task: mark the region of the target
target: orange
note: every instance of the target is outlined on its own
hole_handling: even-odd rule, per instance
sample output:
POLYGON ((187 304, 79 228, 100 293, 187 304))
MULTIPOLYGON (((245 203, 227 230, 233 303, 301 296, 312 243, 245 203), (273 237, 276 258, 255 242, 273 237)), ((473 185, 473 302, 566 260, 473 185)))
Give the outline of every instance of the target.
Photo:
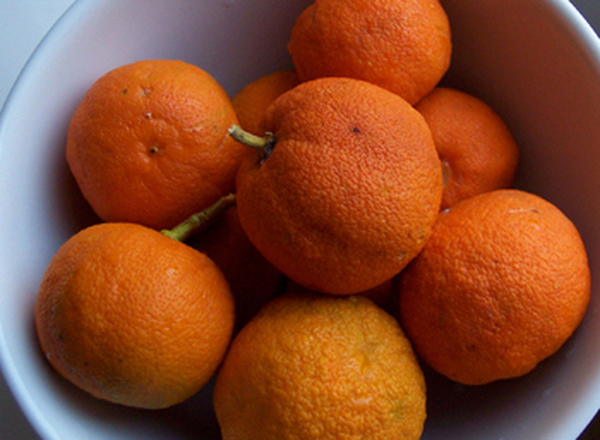
POLYGON ((168 407, 189 398, 203 387, 215 372, 230 341, 234 320, 234 303, 227 283, 222 273, 209 258, 190 247, 143 226, 124 223, 103 223, 83 230, 72 237, 59 249, 47 268, 36 300, 35 313, 38 337, 45 356, 59 373, 74 384, 98 398, 129 406, 152 409, 168 407))
POLYGON ((295 282, 309 289, 335 294, 351 294, 371 289, 385 282, 401 271, 426 243, 439 210, 442 190, 441 167, 430 132, 422 116, 402 98, 378 86, 359 80, 343 78, 323 78, 302 84, 280 96, 267 111, 266 129, 274 134, 274 142, 268 143, 265 153, 253 155, 242 162, 237 179, 237 204, 240 221, 250 240, 270 262, 295 282))
POLYGON ((232 205, 208 229, 187 243, 205 254, 214 261, 224 274, 229 284, 236 303, 236 331, 243 326, 268 302, 284 292, 286 281, 284 275, 265 259, 250 242, 241 226, 236 207, 232 205))
POLYGON ((415 107, 423 115, 431 130, 443 167, 445 182, 442 203, 442 209, 450 206, 463 199, 492 190, 511 187, 516 172, 519 159, 519 149, 509 129, 501 117, 488 105, 480 99, 458 90, 440 87, 435 89, 418 103, 415 107))
POLYGON ((256 135, 264 135, 265 131, 264 122, 264 118, 266 110, 271 103, 279 96, 299 84, 299 79, 296 73, 293 69, 287 69, 285 70, 279 70, 266 75, 246 85, 243 89, 233 96, 232 101, 235 110, 239 121, 239 125, 245 130, 256 135))
POLYGON ((317 0, 300 14, 292 30, 288 46, 295 68, 302 81, 331 76, 351 77, 371 82, 400 95, 413 105, 437 85, 449 67, 452 49, 450 25, 445 11, 437 0, 317 0))
POLYGON ((194 65, 177 60, 145 60, 121 66, 103 75, 89 88, 70 123, 66 149, 68 163, 83 194, 99 217, 105 221, 135 222, 157 229, 172 228, 192 214, 201 210, 234 189, 235 174, 245 150, 230 139, 226 131, 237 119, 229 97, 211 75, 194 65))
POLYGON ((213 396, 215 410, 224 440, 287 439, 309 440, 392 439, 418 439, 422 433, 426 414, 426 393, 423 375, 411 346, 396 320, 365 298, 359 296, 339 297, 289 293, 270 302, 235 338, 218 373, 213 396))
POLYGON ((590 274, 585 248, 573 223, 553 204, 535 195, 519 190, 497 190, 466 199, 441 213, 430 240, 422 252, 401 275, 400 304, 401 323, 422 359, 436 371, 460 383, 474 385, 521 376, 532 370, 539 362, 555 353, 578 327, 585 313, 590 298, 590 274))

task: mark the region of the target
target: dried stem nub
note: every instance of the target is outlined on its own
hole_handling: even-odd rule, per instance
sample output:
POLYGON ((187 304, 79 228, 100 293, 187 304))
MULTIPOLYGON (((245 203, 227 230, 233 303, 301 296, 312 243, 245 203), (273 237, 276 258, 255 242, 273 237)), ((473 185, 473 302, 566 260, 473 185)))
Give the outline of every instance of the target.
POLYGON ((270 132, 266 132, 265 136, 261 137, 244 130, 239 125, 233 125, 228 131, 231 137, 244 145, 263 151, 266 157, 270 155, 275 145, 275 136, 270 132))

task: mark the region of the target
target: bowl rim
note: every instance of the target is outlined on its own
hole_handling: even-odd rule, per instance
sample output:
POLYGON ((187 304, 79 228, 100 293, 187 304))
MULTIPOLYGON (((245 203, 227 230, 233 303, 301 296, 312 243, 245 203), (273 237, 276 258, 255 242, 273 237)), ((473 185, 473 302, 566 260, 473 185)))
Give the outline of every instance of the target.
POLYGON ((568 0, 547 0, 548 4, 553 10, 557 17, 561 17, 566 20, 571 38, 578 43, 576 45, 585 55, 589 62, 590 66, 592 66, 600 78, 600 36, 573 3, 568 0))
MULTIPOLYGON (((13 110, 19 101, 20 96, 25 92, 31 79, 41 67, 46 59, 51 55, 51 49, 79 18, 93 8, 95 4, 100 3, 95 0, 75 0, 60 16, 43 37, 34 49, 15 80, 0 111, 0 174, 5 165, 3 159, 4 145, 4 139, 12 118, 13 110)), ((8 351, 8 342, 5 336, 4 324, 0 321, 0 371, 14 400, 30 425, 37 434, 43 438, 61 438, 41 411, 23 381, 18 369, 8 351)))

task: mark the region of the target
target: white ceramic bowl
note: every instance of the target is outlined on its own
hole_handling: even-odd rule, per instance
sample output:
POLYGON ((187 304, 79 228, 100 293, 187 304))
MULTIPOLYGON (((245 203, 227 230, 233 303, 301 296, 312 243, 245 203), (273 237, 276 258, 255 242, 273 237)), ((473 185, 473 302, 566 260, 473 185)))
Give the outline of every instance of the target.
MULTIPOLYGON (((190 438, 218 438, 218 429, 210 405, 210 385, 191 401, 171 409, 149 412, 119 407, 93 399, 57 376, 49 367, 38 348, 34 332, 32 308, 42 273, 55 251, 72 234, 95 219, 77 191, 66 166, 63 152, 68 121, 86 89, 97 77, 116 66, 143 58, 180 58, 210 71, 231 94, 256 77, 291 64, 285 46, 293 20, 311 0, 176 0, 80 0, 62 18, 32 57, 8 100, 0 125, 0 341, 2 368, 13 393, 39 435, 49 439, 190 438)), ((575 439, 600 407, 600 227, 600 41, 567 0, 443 0, 453 28, 455 49, 449 82, 486 100, 506 119, 522 149, 522 161, 517 186, 539 194, 555 203, 578 225, 588 249, 593 277, 593 298, 584 323, 561 351, 524 378, 480 387, 462 387, 429 372, 429 415, 423 439, 575 439)))

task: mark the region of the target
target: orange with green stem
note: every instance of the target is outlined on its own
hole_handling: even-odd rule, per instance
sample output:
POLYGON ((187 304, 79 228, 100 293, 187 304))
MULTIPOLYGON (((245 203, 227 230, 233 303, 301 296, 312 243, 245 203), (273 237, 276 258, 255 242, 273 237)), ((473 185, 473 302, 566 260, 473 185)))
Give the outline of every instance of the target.
POLYGON ((334 294, 356 293, 373 288, 390 279, 403 269, 425 244, 440 207, 442 187, 441 165, 429 129, 422 116, 400 96, 368 82, 345 78, 324 78, 301 84, 280 96, 268 109, 266 121, 267 136, 261 138, 234 127, 229 132, 242 143, 262 149, 243 161, 238 173, 236 187, 238 211, 242 225, 250 240, 265 257, 291 279, 307 288, 334 294))
POLYGON ((123 405, 148 409, 166 408, 186 400, 200 390, 212 376, 221 362, 231 338, 235 319, 234 302, 229 286, 223 274, 211 259, 196 250, 155 230, 133 223, 101 223, 82 230, 67 241, 54 256, 44 274, 35 305, 35 319, 38 338, 45 357, 58 373, 75 385, 98 398, 123 405))

